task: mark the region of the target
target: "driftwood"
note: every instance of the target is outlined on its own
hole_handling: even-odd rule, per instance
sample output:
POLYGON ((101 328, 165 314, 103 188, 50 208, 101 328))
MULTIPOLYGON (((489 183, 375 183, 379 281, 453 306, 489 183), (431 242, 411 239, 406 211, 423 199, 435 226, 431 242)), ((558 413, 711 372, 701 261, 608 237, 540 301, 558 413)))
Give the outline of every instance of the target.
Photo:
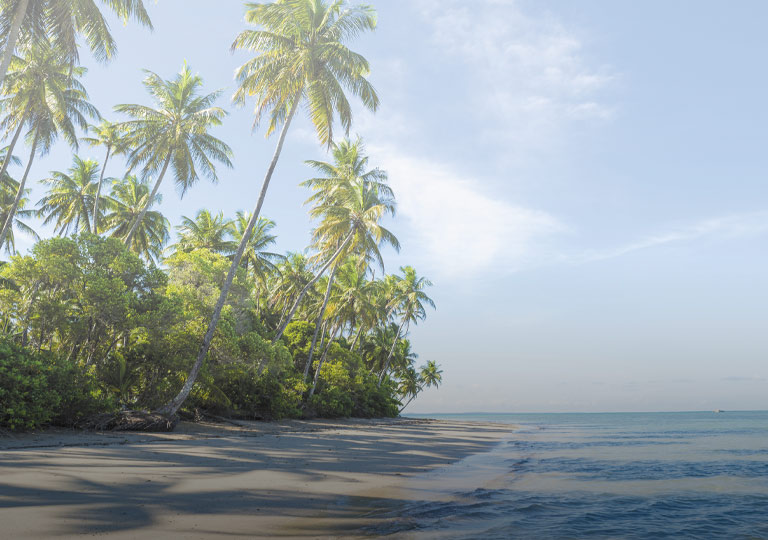
POLYGON ((104 431, 125 431, 148 432, 168 432, 173 431, 178 421, 178 416, 170 417, 156 413, 144 411, 121 411, 117 413, 106 413, 97 415, 89 418, 82 422, 79 427, 89 430, 104 431))

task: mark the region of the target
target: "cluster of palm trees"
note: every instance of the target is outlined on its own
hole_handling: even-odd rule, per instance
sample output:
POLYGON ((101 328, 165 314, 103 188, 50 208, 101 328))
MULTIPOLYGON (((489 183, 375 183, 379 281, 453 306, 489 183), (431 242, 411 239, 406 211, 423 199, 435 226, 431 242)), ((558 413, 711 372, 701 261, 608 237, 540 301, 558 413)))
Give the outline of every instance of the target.
MULTIPOLYGON (((370 355, 378 354, 380 382, 396 367, 409 397, 422 387, 440 382, 440 370, 431 362, 420 375, 407 365, 393 365, 393 358, 409 358, 410 351, 398 354, 411 325, 425 317, 425 307, 434 305, 424 291, 431 283, 406 266, 402 276, 385 276, 381 249, 385 244, 399 250, 397 238, 382 225, 382 218, 395 213, 395 201, 382 170, 369 167, 361 140, 334 141, 336 123, 348 134, 352 123, 352 108, 346 94, 354 95, 371 111, 378 109, 379 97, 368 80, 368 60, 348 48, 346 42, 376 27, 376 14, 370 6, 350 6, 341 0, 280 0, 246 5, 246 22, 254 26, 238 34, 231 47, 255 54, 236 71, 237 88, 232 101, 239 106, 255 101, 255 125, 267 120, 266 136, 278 131, 277 144, 252 212, 240 212, 233 220, 203 209, 193 217, 183 217, 172 252, 204 248, 227 256, 232 261, 208 328, 182 389, 160 412, 174 414, 189 394, 208 351, 236 272, 242 268, 255 277, 263 307, 280 314, 273 338, 278 340, 297 314, 314 322, 314 332, 305 374, 318 358, 314 384, 331 344, 344 336, 352 349, 366 347, 370 355), (332 162, 310 161, 318 176, 303 183, 314 192, 307 202, 316 221, 310 254, 278 255, 267 250, 274 243, 273 224, 260 213, 292 121, 298 110, 307 112, 321 144, 331 151, 332 162)), ((86 69, 78 65, 78 39, 85 43, 98 60, 110 61, 117 49, 96 0, 0 0, 0 41, 3 45, 0 67, 2 135, 7 145, 0 155, 0 248, 15 252, 13 229, 35 234, 26 220, 37 214, 60 235, 83 232, 116 236, 130 249, 149 260, 161 259, 169 236, 169 223, 158 210, 161 184, 169 173, 182 196, 203 177, 218 182, 217 167, 232 167, 230 147, 210 133, 228 114, 216 104, 222 92, 203 92, 203 80, 186 65, 169 81, 148 70, 144 82, 151 104, 119 104, 113 109, 124 120, 108 123, 93 106, 81 81, 86 69), (34 211, 29 206, 28 176, 35 157, 46 154, 60 137, 76 151, 82 142, 105 150, 102 164, 75 156, 72 167, 41 181, 49 189, 34 211), (125 156, 126 170, 117 178, 105 176, 112 157, 125 156), (26 161, 13 155, 24 142, 27 147, 26 161), (22 168, 19 181, 8 174, 11 166, 22 168)), ((141 0, 101 0, 103 4, 125 21, 132 19, 151 28, 151 22, 141 0)))

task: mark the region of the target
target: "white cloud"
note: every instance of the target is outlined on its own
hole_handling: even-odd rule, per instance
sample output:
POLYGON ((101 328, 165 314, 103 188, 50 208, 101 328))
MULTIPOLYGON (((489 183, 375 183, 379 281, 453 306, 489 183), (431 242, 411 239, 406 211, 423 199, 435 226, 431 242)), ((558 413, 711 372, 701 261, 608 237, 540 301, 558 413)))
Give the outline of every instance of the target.
POLYGON ((553 137, 560 135, 569 122, 610 119, 615 111, 612 106, 601 101, 599 95, 616 76, 608 67, 593 67, 585 56, 582 39, 551 16, 527 14, 514 0, 475 0, 468 2, 453 0, 425 0, 419 4, 424 19, 432 28, 433 40, 451 61, 463 62, 466 74, 474 83, 474 95, 470 110, 486 119, 490 127, 485 136, 526 151, 539 146, 550 145, 553 137))
POLYGON ((389 173, 389 181, 397 197, 399 217, 409 220, 409 246, 416 249, 422 258, 420 265, 428 266, 432 274, 438 273, 445 277, 460 277, 480 271, 515 271, 531 256, 534 243, 541 238, 560 231, 563 227, 555 218, 544 212, 515 205, 484 193, 478 181, 459 175, 444 165, 420 158, 413 158, 387 147, 374 147, 371 152, 389 173))
POLYGON ((729 238, 749 236, 764 234, 768 232, 768 212, 755 212, 738 215, 725 216, 703 220, 688 226, 680 227, 666 233, 649 236, 643 239, 611 249, 599 251, 589 251, 576 258, 574 262, 583 263, 599 261, 623 256, 635 252, 669 244, 693 241, 705 238, 729 238))

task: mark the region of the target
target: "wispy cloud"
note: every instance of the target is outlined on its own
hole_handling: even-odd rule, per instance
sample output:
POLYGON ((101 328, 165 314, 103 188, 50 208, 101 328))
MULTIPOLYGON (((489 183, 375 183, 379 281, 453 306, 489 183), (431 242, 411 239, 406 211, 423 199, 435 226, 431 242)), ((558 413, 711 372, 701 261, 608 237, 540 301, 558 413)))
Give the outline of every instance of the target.
POLYGON ((755 212, 746 214, 725 216, 703 220, 687 226, 683 226, 662 234, 654 235, 612 249, 587 251, 571 260, 574 262, 581 263, 594 262, 623 256, 631 253, 669 244, 687 242, 712 237, 728 238, 758 235, 768 232, 768 212, 755 212))
POLYGON ((533 245, 540 239, 562 230, 563 226, 557 219, 545 212, 513 204, 485 193, 477 180, 458 174, 444 165, 421 158, 410 157, 387 147, 374 147, 371 152, 386 165, 392 186, 397 196, 399 214, 409 221, 410 241, 423 258, 422 262, 446 277, 460 277, 479 271, 511 271, 519 268, 531 254, 533 245))
POLYGON ((600 99, 600 94, 616 76, 609 67, 595 66, 585 57, 583 39, 552 16, 527 12, 515 0, 477 0, 470 2, 455 0, 425 0, 419 4, 424 19, 432 28, 433 40, 447 56, 464 64, 464 69, 475 83, 474 101, 471 105, 472 114, 480 114, 490 121, 486 136, 527 150, 536 145, 549 145, 553 136, 557 136, 570 122, 612 118, 614 107, 600 99))
POLYGON ((765 377, 757 376, 730 376, 728 377, 723 377, 722 380, 727 382, 744 383, 765 383, 767 379, 765 377))

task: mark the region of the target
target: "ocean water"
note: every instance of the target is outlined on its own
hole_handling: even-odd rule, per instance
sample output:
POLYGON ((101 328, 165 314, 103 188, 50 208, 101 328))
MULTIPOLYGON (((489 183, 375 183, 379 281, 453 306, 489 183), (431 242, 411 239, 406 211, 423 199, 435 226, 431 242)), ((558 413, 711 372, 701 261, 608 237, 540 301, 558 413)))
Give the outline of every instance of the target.
POLYGON ((415 490, 419 484, 429 485, 430 494, 419 502, 418 497, 385 512, 367 534, 407 538, 474 538, 491 539, 524 538, 687 538, 768 539, 768 412, 696 412, 688 413, 541 414, 435 415, 429 417, 459 420, 508 423, 520 427, 491 451, 468 458, 451 466, 411 480, 415 490))

